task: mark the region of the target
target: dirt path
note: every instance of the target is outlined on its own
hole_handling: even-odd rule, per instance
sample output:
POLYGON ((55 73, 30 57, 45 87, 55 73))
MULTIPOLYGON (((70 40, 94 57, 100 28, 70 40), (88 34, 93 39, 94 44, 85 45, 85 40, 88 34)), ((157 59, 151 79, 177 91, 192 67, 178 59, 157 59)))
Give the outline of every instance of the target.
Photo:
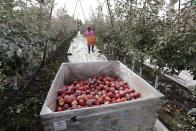
POLYGON ((88 50, 86 38, 81 35, 79 31, 78 34, 72 41, 69 48, 68 52, 69 56, 68 55, 69 62, 86 62, 103 61, 107 61, 107 58, 103 55, 98 52, 100 52, 98 48, 95 46, 94 51, 95 52, 88 54, 88 50))

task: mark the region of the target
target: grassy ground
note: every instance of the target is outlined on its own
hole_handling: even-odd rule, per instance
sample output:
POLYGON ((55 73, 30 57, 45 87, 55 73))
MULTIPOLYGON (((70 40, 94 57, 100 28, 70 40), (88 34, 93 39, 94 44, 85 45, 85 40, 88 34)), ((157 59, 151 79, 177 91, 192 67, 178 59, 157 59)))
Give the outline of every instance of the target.
POLYGON ((5 87, 0 89, 0 112, 1 110, 0 117, 0 131, 41 131, 43 130, 39 116, 42 106, 44 102, 53 80, 58 70, 60 65, 64 62, 68 62, 67 53, 70 43, 73 37, 66 41, 61 45, 60 45, 50 58, 46 62, 46 66, 38 71, 36 75, 26 88, 24 91, 19 93, 14 91, 9 87, 5 87))

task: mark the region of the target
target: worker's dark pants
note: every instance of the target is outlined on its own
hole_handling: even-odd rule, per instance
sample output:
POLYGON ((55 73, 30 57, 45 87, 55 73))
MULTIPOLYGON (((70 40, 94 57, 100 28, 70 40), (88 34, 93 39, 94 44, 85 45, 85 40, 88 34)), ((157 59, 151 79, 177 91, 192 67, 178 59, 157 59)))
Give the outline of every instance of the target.
POLYGON ((91 46, 92 48, 92 52, 94 52, 94 45, 88 45, 88 52, 90 53, 91 48, 90 50, 91 46))

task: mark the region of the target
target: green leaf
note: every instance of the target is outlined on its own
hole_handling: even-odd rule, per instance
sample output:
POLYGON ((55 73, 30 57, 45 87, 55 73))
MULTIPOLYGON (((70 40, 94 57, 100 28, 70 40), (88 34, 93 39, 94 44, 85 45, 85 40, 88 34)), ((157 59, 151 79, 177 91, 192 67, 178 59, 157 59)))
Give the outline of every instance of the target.
POLYGON ((3 44, 3 49, 4 51, 8 49, 8 45, 7 44, 3 44))
POLYGON ((14 55, 14 51, 8 51, 7 54, 9 59, 13 59, 12 58, 14 55))
POLYGON ((17 56, 21 58, 22 56, 22 50, 20 49, 18 49, 17 54, 17 56))

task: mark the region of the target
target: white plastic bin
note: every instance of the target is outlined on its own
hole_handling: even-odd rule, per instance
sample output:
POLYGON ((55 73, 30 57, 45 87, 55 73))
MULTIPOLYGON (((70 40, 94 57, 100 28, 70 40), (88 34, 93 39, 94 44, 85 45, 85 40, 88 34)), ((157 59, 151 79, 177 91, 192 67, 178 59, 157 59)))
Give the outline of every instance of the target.
POLYGON ((153 130, 157 116, 157 111, 161 108, 163 95, 155 89, 139 76, 132 71, 119 61, 106 61, 104 62, 93 62, 71 63, 63 63, 60 68, 57 74, 49 91, 41 112, 40 115, 45 130, 48 131, 56 130, 79 131, 148 131, 153 130), (128 85, 141 93, 141 98, 134 100, 114 104, 104 105, 99 106, 80 109, 63 111, 59 112, 55 112, 56 104, 57 90, 63 87, 64 84, 76 80, 84 80, 88 78, 99 74, 103 74, 117 76, 123 80, 128 82, 128 85))

